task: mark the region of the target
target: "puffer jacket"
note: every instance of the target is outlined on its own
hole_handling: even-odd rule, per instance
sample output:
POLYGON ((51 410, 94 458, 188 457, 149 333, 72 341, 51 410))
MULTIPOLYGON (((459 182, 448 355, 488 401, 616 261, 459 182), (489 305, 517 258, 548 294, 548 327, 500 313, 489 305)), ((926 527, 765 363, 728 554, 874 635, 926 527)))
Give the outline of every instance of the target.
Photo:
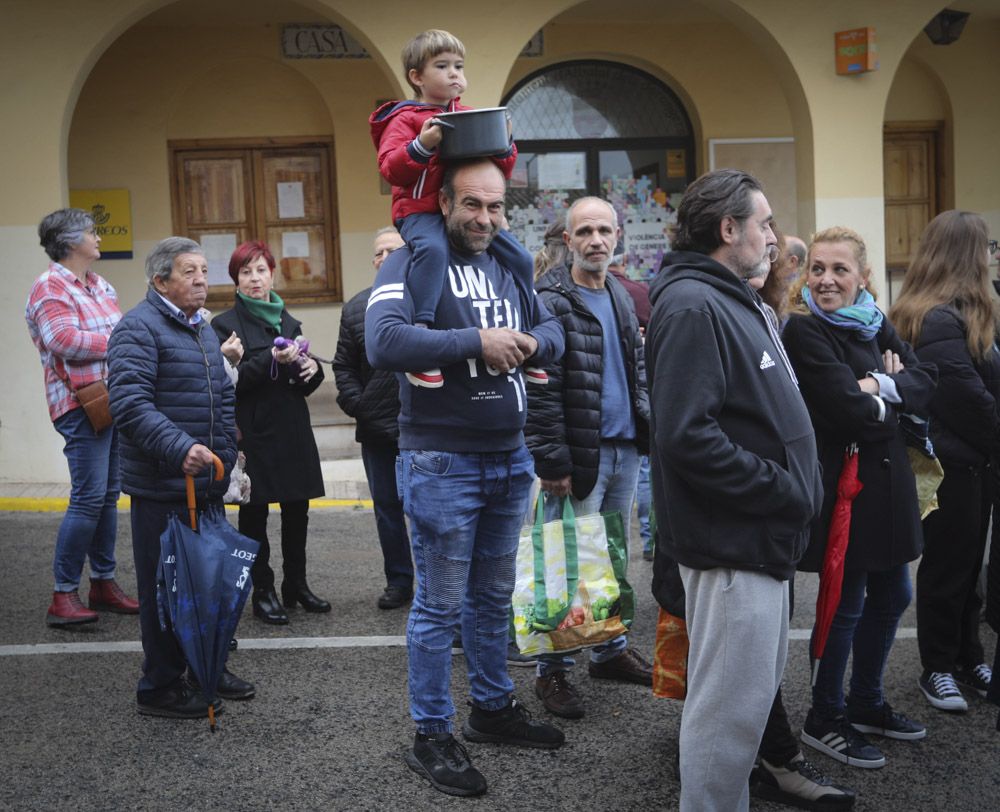
POLYGON ((206 469, 194 479, 198 499, 221 500, 228 487, 229 474, 236 460, 235 391, 225 371, 217 337, 206 320, 192 326, 170 310, 158 294, 150 288, 145 299, 127 313, 113 331, 108 346, 110 410, 121 435, 120 451, 123 492, 157 501, 183 500, 186 492, 182 463, 192 445, 202 443, 221 459, 225 474, 221 482, 210 478, 211 469, 206 469))
MULTIPOLYGON (((566 338, 566 350, 560 361, 545 368, 549 378, 547 386, 528 386, 528 411, 525 432, 526 441, 535 459, 536 474, 543 479, 555 480, 570 475, 573 496, 581 500, 588 496, 596 484, 600 458, 601 428, 601 376, 603 333, 599 320, 586 306, 567 267, 561 266, 546 272, 536 283, 536 290, 547 308, 563 325, 566 338)), ((636 431, 635 443, 640 454, 647 454, 649 447, 649 408, 642 341, 632 299, 622 286, 610 273, 604 278, 617 316, 636 431)))
POLYGON ((399 434, 398 417, 400 408, 398 379, 393 371, 373 369, 367 359, 365 348, 364 324, 367 302, 372 288, 369 287, 352 298, 342 309, 340 331, 333 367, 338 392, 337 402, 346 414, 356 419, 356 440, 360 443, 397 443, 399 434))

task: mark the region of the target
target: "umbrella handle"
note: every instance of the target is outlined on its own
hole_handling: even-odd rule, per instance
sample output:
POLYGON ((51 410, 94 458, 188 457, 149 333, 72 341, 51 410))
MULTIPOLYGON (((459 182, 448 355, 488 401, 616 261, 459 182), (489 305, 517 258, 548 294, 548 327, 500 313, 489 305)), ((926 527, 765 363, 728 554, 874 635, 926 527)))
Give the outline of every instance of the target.
MULTIPOLYGON (((190 525, 193 530, 197 530, 196 511, 196 500, 193 476, 185 474, 187 505, 189 515, 190 525)), ((211 455, 215 473, 215 480, 218 481, 222 480, 224 476, 224 466, 220 458, 213 453, 211 455)))

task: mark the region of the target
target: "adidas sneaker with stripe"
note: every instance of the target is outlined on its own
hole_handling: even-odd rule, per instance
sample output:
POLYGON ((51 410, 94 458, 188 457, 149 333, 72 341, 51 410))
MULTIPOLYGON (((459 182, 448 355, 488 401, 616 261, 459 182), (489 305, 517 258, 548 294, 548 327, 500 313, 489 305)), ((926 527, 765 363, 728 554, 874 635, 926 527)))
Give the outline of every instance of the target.
POLYGON ((877 769, 886 765, 885 755, 862 734, 854 728, 844 715, 828 720, 819 719, 813 710, 809 710, 801 735, 802 742, 816 750, 844 764, 867 769, 877 769))

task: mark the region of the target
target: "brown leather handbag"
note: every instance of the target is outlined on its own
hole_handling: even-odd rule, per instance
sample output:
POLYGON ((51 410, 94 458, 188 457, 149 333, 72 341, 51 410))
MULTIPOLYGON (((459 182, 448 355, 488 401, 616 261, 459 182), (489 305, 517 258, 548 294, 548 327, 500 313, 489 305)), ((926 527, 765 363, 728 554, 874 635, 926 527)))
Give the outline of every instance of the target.
POLYGON ((110 411, 108 390, 104 381, 98 381, 75 390, 76 395, 88 418, 96 434, 100 433, 113 423, 110 411))

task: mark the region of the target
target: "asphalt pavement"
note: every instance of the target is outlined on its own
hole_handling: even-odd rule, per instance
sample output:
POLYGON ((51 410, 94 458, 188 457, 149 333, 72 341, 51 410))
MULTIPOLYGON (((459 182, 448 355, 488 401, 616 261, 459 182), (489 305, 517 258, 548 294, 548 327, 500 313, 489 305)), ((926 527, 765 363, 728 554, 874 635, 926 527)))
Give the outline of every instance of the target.
MULTIPOLYGON (((0 810, 478 810, 677 809, 680 790, 673 771, 681 708, 678 701, 657 699, 644 687, 589 679, 583 659, 570 676, 586 701, 587 717, 574 721, 551 718, 533 694, 533 669, 511 668, 518 696, 535 715, 558 724, 567 733, 567 745, 553 752, 471 743, 467 750, 490 784, 487 795, 473 800, 443 796, 409 770, 402 759, 414 733, 407 709, 405 632, 406 610, 379 611, 374 603, 383 586, 381 558, 370 508, 314 508, 310 519, 309 576, 313 590, 333 603, 330 615, 308 615, 293 609, 288 627, 265 626, 246 611, 237 634, 241 647, 229 658, 232 670, 258 686, 254 700, 227 703, 214 736, 204 720, 176 721, 138 716, 133 701, 141 664, 137 618, 102 614, 99 622, 71 631, 48 629, 44 617, 51 593, 51 554, 60 514, 0 511, 0 810)), ((886 674, 887 695, 894 707, 927 724, 928 738, 917 742, 878 741, 889 761, 883 770, 850 769, 806 748, 806 755, 838 781, 859 791, 858 810, 1000 810, 1000 734, 995 729, 997 708, 972 695, 968 714, 949 715, 930 708, 916 686, 919 667, 912 606, 904 617, 886 674)), ((799 575, 784 697, 794 729, 802 724, 809 701, 807 637, 813 618, 816 576, 799 575)), ((629 574, 640 600, 632 641, 648 658, 652 652, 657 607, 649 593, 651 565, 641 560, 635 532, 629 574)), ((119 514, 119 581, 134 595, 134 574, 127 512, 119 514)), ((468 713, 464 659, 453 657, 452 686, 460 725, 468 713)), ((997 637, 983 625, 989 658, 997 637)), ((752 809, 776 810, 784 807, 753 801, 752 809)), ((273 538, 278 539, 277 515, 272 516, 273 538)))

